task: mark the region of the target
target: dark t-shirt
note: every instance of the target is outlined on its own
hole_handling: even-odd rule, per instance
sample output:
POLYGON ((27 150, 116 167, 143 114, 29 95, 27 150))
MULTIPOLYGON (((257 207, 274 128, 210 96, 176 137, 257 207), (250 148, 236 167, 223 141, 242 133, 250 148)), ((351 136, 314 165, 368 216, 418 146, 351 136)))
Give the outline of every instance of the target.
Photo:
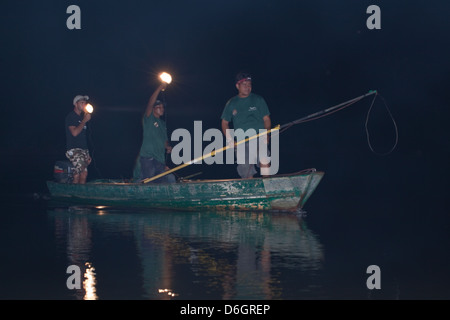
POLYGON ((88 149, 86 134, 87 126, 86 128, 86 124, 83 129, 79 135, 75 137, 72 134, 69 129, 69 126, 73 126, 77 127, 84 118, 80 115, 76 114, 74 110, 66 116, 65 122, 66 138, 66 149, 68 150, 76 148, 84 149, 88 149))

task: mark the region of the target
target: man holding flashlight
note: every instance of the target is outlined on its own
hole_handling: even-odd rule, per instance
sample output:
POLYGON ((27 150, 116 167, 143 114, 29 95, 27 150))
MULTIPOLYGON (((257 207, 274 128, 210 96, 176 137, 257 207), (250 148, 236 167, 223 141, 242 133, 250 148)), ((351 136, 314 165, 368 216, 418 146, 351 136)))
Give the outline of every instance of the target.
MULTIPOLYGON (((143 126, 143 139, 137 163, 134 172, 134 178, 141 180, 147 179, 162 173, 167 170, 165 157, 166 153, 170 153, 172 149, 169 143, 165 121, 161 118, 164 114, 164 106, 163 102, 157 99, 160 92, 166 89, 168 82, 163 81, 153 93, 149 100, 142 120, 143 126)), ((159 183, 163 182, 168 183, 176 182, 176 178, 173 174, 169 174, 153 181, 159 183)))
POLYGON ((72 164, 74 168, 73 181, 74 184, 82 184, 86 183, 88 172, 87 168, 91 162, 91 158, 89 153, 86 133, 87 129, 86 123, 91 119, 91 114, 85 110, 89 96, 77 95, 73 100, 74 109, 67 115, 65 120, 66 136, 66 156, 72 164))

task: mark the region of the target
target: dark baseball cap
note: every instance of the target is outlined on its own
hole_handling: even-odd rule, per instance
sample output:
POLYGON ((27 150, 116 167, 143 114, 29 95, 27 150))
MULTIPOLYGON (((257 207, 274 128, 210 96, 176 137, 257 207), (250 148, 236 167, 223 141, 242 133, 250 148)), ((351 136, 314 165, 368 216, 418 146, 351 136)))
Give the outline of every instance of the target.
POLYGON ((245 72, 241 72, 236 75, 236 84, 241 82, 244 81, 248 81, 246 80, 251 81, 252 79, 252 78, 250 74, 245 72))

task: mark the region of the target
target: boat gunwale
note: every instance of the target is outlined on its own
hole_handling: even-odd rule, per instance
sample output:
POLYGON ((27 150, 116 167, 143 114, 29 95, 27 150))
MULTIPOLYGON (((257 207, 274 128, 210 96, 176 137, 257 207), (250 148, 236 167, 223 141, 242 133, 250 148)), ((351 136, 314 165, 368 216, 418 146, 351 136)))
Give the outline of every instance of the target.
MULTIPOLYGON (((184 180, 178 181, 174 183, 153 183, 131 182, 112 182, 115 180, 113 179, 109 182, 95 182, 96 180, 91 181, 83 185, 89 185, 89 186, 96 185, 100 185, 135 186, 170 186, 184 184, 192 184, 215 183, 238 182, 244 181, 257 180, 265 180, 270 179, 290 177, 297 176, 307 176, 313 174, 325 175, 323 171, 318 171, 314 168, 309 169, 305 169, 297 172, 277 175, 267 177, 245 178, 223 179, 216 179, 194 180, 184 180)), ((57 184, 75 185, 76 184, 65 183, 61 183, 54 181, 47 181, 49 182, 57 184)), ((84 186, 79 183, 78 186, 84 186)))

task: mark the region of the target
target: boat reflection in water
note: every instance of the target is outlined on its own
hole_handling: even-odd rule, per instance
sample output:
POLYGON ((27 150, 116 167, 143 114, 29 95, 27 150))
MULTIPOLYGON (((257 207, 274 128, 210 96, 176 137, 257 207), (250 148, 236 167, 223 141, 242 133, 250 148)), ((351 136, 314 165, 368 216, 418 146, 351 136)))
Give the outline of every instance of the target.
POLYGON ((55 235, 61 254, 66 255, 69 265, 83 266, 86 275, 84 287, 75 293, 76 299, 280 299, 295 299, 321 297, 320 274, 324 260, 323 249, 316 235, 311 232, 302 218, 294 214, 277 214, 244 212, 181 212, 163 211, 131 212, 117 209, 72 207, 68 208, 54 208, 48 211, 50 221, 55 229, 55 235))

